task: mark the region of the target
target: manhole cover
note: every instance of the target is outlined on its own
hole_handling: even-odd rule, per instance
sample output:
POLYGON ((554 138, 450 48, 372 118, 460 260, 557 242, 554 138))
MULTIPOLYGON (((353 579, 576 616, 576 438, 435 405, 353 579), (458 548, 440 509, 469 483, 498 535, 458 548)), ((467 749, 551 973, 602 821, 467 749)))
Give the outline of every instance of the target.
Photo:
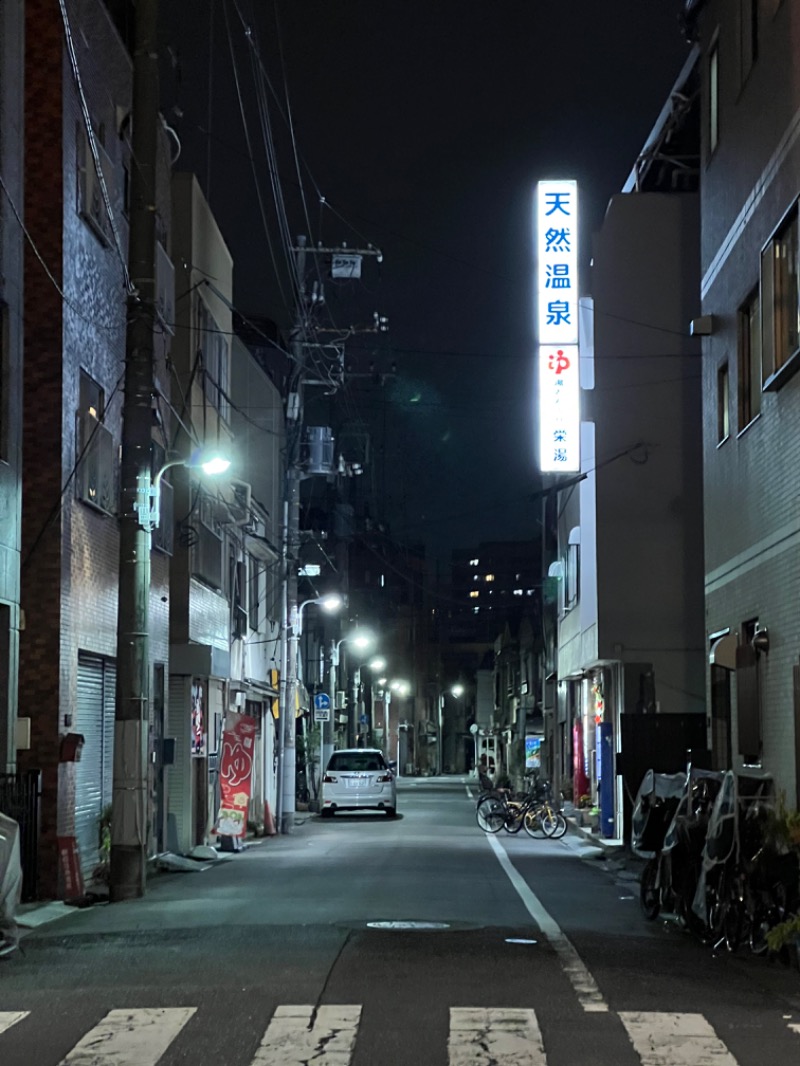
POLYGON ((429 931, 441 930, 450 928, 449 923, 425 921, 374 921, 367 923, 368 928, 388 930, 406 930, 429 931))
POLYGON ((505 942, 510 944, 527 945, 533 945, 537 944, 537 941, 533 939, 519 938, 505 938, 505 942))

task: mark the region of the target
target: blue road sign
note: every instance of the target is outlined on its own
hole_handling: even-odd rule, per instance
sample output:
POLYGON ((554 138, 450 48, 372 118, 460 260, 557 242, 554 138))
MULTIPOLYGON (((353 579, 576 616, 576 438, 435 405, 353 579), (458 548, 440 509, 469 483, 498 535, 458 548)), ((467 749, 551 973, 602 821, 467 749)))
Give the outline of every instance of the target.
POLYGON ((314 697, 314 708, 317 710, 329 710, 331 705, 330 696, 326 693, 317 693, 314 697))

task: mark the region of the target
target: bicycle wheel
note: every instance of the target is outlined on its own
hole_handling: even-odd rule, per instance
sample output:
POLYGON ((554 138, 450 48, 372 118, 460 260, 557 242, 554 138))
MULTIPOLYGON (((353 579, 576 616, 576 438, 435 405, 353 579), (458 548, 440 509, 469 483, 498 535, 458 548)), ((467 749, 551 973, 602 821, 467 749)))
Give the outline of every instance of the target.
POLYGON ((545 833, 542 822, 542 812, 541 808, 537 807, 526 811, 523 821, 524 828, 530 837, 541 839, 545 837, 545 833))
POLYGON ((550 839, 559 839, 564 836, 567 830, 568 826, 567 820, 563 814, 559 812, 555 812, 555 823, 553 831, 547 834, 550 839))
POLYGON ((646 919, 652 921, 656 919, 660 911, 660 896, 657 884, 658 864, 656 859, 650 859, 646 864, 642 872, 640 884, 640 900, 641 908, 646 919))
POLYGON ((523 805, 513 802, 509 802, 506 808, 505 827, 506 831, 512 834, 519 832, 523 825, 525 813, 525 809, 523 805))
POLYGON ((503 827, 506 820, 506 809, 504 804, 499 800, 491 797, 479 804, 476 813, 476 818, 478 825, 485 833, 498 833, 503 827))

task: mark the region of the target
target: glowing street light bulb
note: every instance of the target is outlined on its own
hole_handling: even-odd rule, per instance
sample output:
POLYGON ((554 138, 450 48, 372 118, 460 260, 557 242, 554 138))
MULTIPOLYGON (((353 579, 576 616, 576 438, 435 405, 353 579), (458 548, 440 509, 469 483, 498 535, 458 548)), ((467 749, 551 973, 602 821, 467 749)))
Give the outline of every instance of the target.
POLYGON ((218 475, 228 470, 232 461, 221 456, 214 456, 201 464, 201 469, 208 475, 218 475))

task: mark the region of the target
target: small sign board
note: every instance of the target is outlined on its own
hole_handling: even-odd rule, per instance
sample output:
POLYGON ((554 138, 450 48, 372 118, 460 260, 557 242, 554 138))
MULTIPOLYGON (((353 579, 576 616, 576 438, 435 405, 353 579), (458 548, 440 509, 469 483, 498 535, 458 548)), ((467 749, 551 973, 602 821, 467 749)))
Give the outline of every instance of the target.
POLYGON ((361 271, 362 257, 358 255, 337 254, 332 256, 331 263, 331 278, 353 278, 357 279, 361 277, 361 271))
POLYGON ((315 722, 326 722, 330 721, 331 711, 331 705, 330 696, 326 693, 317 693, 314 697, 314 718, 315 722))

